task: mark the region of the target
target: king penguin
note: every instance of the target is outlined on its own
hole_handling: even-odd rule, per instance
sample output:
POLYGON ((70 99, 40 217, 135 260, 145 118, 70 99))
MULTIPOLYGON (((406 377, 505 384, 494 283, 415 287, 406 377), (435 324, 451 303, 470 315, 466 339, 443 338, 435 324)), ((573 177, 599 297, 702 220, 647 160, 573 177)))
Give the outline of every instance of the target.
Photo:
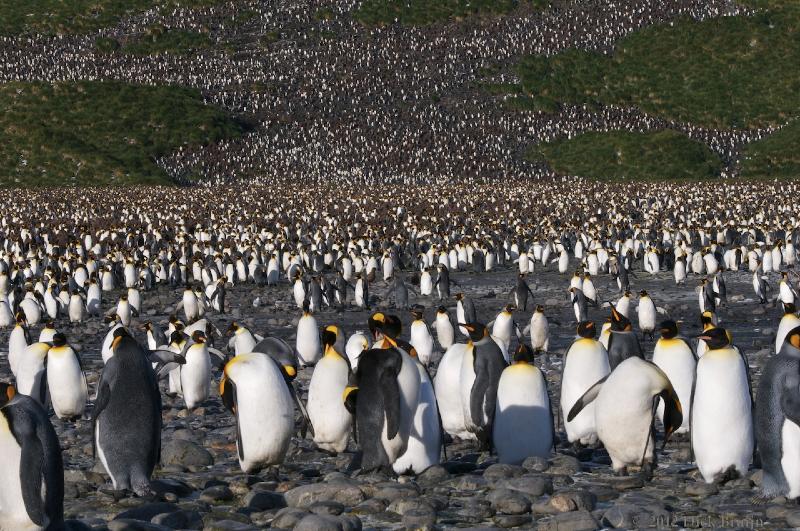
POLYGON ((761 495, 768 500, 782 495, 792 500, 800 497, 800 325, 786 333, 785 341, 777 355, 770 358, 762 372, 757 394, 758 399, 755 404, 755 430, 763 474, 761 485, 761 495))
POLYGON ((292 395, 285 381, 285 374, 279 365, 269 356, 258 353, 243 353, 233 358, 225 365, 220 383, 220 393, 224 405, 236 418, 236 441, 237 453, 241 469, 246 473, 256 472, 266 467, 282 463, 289 447, 294 427, 294 408, 292 395))
POLYGON ((778 326, 776 334, 775 352, 779 353, 784 344, 784 342, 788 332, 800 325, 800 318, 796 316, 797 309, 794 303, 783 303, 784 313, 778 326))
POLYGON ((611 309, 611 319, 607 347, 610 369, 613 371, 621 362, 630 357, 638 357, 643 359, 644 355, 636 335, 632 330, 631 322, 623 315, 612 306, 611 309))
POLYGON ((434 380, 434 389, 444 431, 454 438, 462 440, 476 440, 476 434, 466 429, 465 410, 461 394, 460 382, 463 359, 467 349, 467 345, 462 343, 453 343, 445 352, 439 363, 434 380))
POLYGON ((520 465, 527 457, 537 456, 543 458, 549 457, 554 441, 554 426, 546 380, 542 372, 534 365, 533 351, 527 345, 521 344, 514 353, 513 359, 514 363, 503 371, 498 384, 496 408, 493 432, 493 440, 500 463, 520 465))
POLYGON ((309 416, 314 429, 314 442, 322 450, 337 453, 345 452, 352 423, 352 415, 346 408, 341 398, 349 382, 351 370, 348 360, 334 347, 339 334, 338 327, 331 325, 322 330, 323 356, 315 367, 309 385, 307 407, 309 416))
POLYGON ((481 323, 458 323, 471 333, 462 362, 460 377, 461 396, 467 430, 474 433, 483 448, 491 448, 494 418, 496 407, 497 389, 501 374, 507 365, 501 349, 490 336, 488 328, 481 323))
POLYGON ((63 511, 64 482, 62 456, 58 438, 44 410, 40 404, 26 396, 15 394, 13 386, 0 382, 0 467, 3 471, 3 480, 0 484, 0 530, 24 530, 63 529, 63 511))
POLYGON ((68 344, 64 335, 56 332, 52 341, 53 347, 49 349, 47 356, 48 374, 47 383, 51 401, 54 411, 59 419, 73 419, 83 416, 88 396, 88 386, 78 353, 68 344))
POLYGON ((321 350, 319 330, 316 320, 309 310, 309 300, 303 301, 303 314, 298 323, 297 328, 296 347, 301 365, 304 366, 315 366, 321 355, 321 350))
POLYGON ((428 327, 428 325, 424 320, 424 308, 419 305, 415 305, 411 311, 413 319, 410 329, 410 343, 416 351, 418 360, 425 368, 431 363, 434 345, 434 340, 428 327))
POLYGON ((590 404, 584 411, 568 420, 567 415, 580 397, 595 383, 609 374, 610 370, 608 355, 606 349, 596 339, 596 328, 594 323, 590 321, 579 323, 576 334, 580 337, 574 341, 565 354, 562 373, 560 402, 563 415, 566 420, 564 424, 569 442, 576 444, 590 445, 597 443, 597 434, 594 411, 594 406, 590 404))
MULTIPOLYGON (((683 422, 675 433, 687 433, 689 429, 689 421, 691 414, 691 395, 694 384, 697 358, 686 340, 678 336, 678 326, 676 322, 671 320, 661 322, 660 328, 661 338, 656 342, 652 360, 668 377, 683 407, 683 422)), ((664 423, 664 406, 663 402, 658 405, 658 417, 664 423)))
POLYGON ((354 415, 358 442, 361 449, 361 472, 367 472, 380 469, 391 474, 393 463, 406 451, 419 400, 420 388, 420 379, 415 360, 391 338, 399 336, 401 324, 397 317, 376 312, 368 319, 369 329, 375 341, 373 348, 361 354, 356 373, 345 391, 343 398, 349 409, 354 415))
POLYGON ((447 310, 444 306, 440 306, 437 310, 434 326, 439 344, 445 351, 451 347, 455 340, 454 329, 447 310))
POLYGON ((98 383, 97 397, 92 415, 95 452, 111 479, 115 490, 131 490, 138 496, 151 495, 150 478, 159 459, 161 444, 161 399, 156 377, 143 349, 128 333, 123 327, 115 331, 112 346, 113 354, 104 367, 98 383))
POLYGON ((698 469, 707 483, 727 479, 747 472, 753 452, 754 440, 752 417, 752 398, 749 379, 749 368, 744 357, 731 343, 727 331, 718 327, 704 332, 699 338, 708 344, 708 352, 698 360, 695 385, 692 398, 690 430, 693 450, 698 469))
POLYGON ((594 403, 594 414, 598 437, 605 447, 612 461, 612 467, 616 474, 626 474, 628 466, 640 466, 645 474, 651 474, 655 463, 655 436, 654 423, 655 401, 660 397, 665 404, 664 445, 683 420, 681 404, 667 376, 654 363, 633 356, 625 360, 612 372, 589 388, 575 403, 570 410, 566 420, 571 421, 589 405, 594 403))

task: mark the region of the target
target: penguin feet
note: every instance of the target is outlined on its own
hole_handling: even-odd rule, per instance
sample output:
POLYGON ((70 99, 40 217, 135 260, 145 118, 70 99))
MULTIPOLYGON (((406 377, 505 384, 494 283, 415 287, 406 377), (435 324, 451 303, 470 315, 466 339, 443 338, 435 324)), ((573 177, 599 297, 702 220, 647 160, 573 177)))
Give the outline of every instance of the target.
POLYGON ((647 482, 651 481, 654 475, 655 465, 652 461, 646 461, 642 466, 639 474, 642 479, 647 482))
POLYGON ((155 491, 152 488, 149 481, 144 480, 142 481, 132 483, 132 489, 135 496, 142 498, 154 498, 157 496, 155 491))
POLYGON ((614 472, 615 476, 620 477, 627 477, 628 475, 627 467, 624 467, 624 466, 619 469, 614 470, 614 472))
POLYGON ((740 475, 738 471, 734 465, 730 465, 724 472, 719 473, 715 475, 713 483, 719 485, 721 485, 730 481, 737 479, 740 475))
POLYGON ((105 495, 113 498, 115 502, 117 502, 124 498, 128 498, 130 491, 126 490, 117 490, 112 487, 114 486, 105 486, 98 488, 98 492, 105 495))

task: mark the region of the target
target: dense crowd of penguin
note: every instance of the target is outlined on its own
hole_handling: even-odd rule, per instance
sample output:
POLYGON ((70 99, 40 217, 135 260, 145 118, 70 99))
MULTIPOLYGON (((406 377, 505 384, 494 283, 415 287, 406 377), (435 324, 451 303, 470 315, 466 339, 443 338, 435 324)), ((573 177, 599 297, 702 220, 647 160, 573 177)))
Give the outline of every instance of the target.
POLYGON ((150 479, 160 459, 162 393, 181 397, 188 411, 219 399, 236 419, 236 458, 245 473, 282 465, 296 430, 332 455, 357 448, 349 473, 417 474, 440 462, 450 439, 471 440, 476 448, 493 452, 501 463, 519 463, 531 456, 547 457, 558 445, 604 445, 616 473, 637 469, 646 477, 657 474, 657 443, 667 444, 672 433, 689 433, 694 460, 705 482, 727 481, 759 463, 764 472, 762 497, 800 496, 800 320, 796 315, 797 263, 800 223, 792 196, 799 190, 791 183, 739 185, 720 190, 713 185, 601 185, 580 181, 569 186, 556 183, 527 185, 526 193, 542 198, 523 216, 518 195, 487 195, 479 186, 442 198, 421 187, 362 198, 344 183, 314 196, 319 201, 305 203, 290 190, 275 190, 266 208, 267 191, 256 186, 233 195, 179 202, 148 189, 129 189, 127 200, 104 190, 22 191, 3 194, 0 243, 0 326, 8 328, 7 361, 13 377, 1 385, 0 432, 0 529, 59 529, 63 523, 63 467, 58 439, 49 418, 92 421, 94 452, 115 490, 150 497, 150 479), (763 370, 754 402, 747 358, 716 312, 727 301, 726 276, 751 275, 755 299, 783 308, 772 355, 763 370), (230 319, 229 286, 270 286, 290 292, 300 314, 293 343, 230 319), (548 362, 550 333, 546 308, 538 302, 538 270, 558 270, 574 314, 575 336, 563 357, 558 408, 540 366, 548 362), (696 315, 703 328, 698 338, 681 337, 680 324, 643 290, 634 295, 637 278, 671 271, 676 283, 698 292, 696 315), (508 286, 509 302, 495 315, 478 315, 465 276, 512 269, 517 281, 508 286), (88 386, 80 356, 61 331, 103 320, 106 324, 99 354, 105 364, 96 386, 88 386), (144 298, 166 290, 179 293, 172 316, 164 323, 149 322, 140 312, 144 298), (354 305, 370 312, 361 330, 343 330, 336 318, 354 305), (531 306, 531 321, 520 327, 512 315, 531 306), (311 371, 306 399, 295 378, 311 371), (596 279, 611 281, 614 291, 597 289, 596 279), (373 293, 376 285, 386 288, 384 301, 373 293), (606 322, 589 320, 589 308, 606 322))
POLYGON ((397 24, 369 28, 353 19, 360 2, 350 0, 297 0, 285 1, 237 0, 190 8, 155 8, 124 18, 118 25, 86 35, 46 35, 0 36, 0 82, 69 82, 83 80, 114 80, 140 85, 176 85, 200 89, 205 100, 243 118, 253 128, 241 137, 209 146, 182 146, 157 161, 173 179, 183 180, 191 176, 218 183, 245 178, 266 183, 278 178, 325 181, 335 177, 372 183, 385 179, 425 183, 452 177, 497 178, 551 178, 555 173, 545 164, 528 160, 524 155, 529 146, 592 131, 650 132, 675 129, 708 146, 724 163, 723 175, 736 175, 742 147, 775 131, 775 127, 719 129, 665 119, 632 107, 563 105, 551 112, 512 111, 486 86, 519 82, 512 65, 526 54, 550 55, 576 48, 611 54, 618 40, 640 29, 686 18, 697 20, 754 13, 733 0, 646 0, 553 2, 554 7, 542 11, 526 8, 507 15, 420 28, 397 24), (185 56, 166 53, 145 56, 96 50, 97 38, 112 37, 124 41, 146 37, 152 27, 199 32, 221 46, 198 50, 185 56), (226 52, 233 44, 237 53, 226 52))

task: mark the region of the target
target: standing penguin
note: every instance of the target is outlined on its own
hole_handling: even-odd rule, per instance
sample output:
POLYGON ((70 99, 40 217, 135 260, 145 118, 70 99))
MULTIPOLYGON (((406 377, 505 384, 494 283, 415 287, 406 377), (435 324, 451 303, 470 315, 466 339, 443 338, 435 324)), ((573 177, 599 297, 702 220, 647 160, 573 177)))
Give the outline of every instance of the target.
POLYGON ((517 325, 513 318, 513 313, 516 308, 511 305, 507 305, 497 316, 494 321, 488 324, 491 328, 491 333, 492 337, 502 350, 506 363, 510 363, 510 349, 513 334, 516 332, 518 337, 522 336, 517 325))
POLYGON ((161 399, 155 375, 145 353, 136 340, 132 338, 123 327, 115 331, 112 346, 113 354, 104 367, 98 385, 97 397, 92 415, 95 452, 111 479, 115 490, 131 490, 138 496, 151 495, 150 478, 159 459, 161 443, 161 399))
POLYGON ((612 306, 611 309, 611 319, 607 347, 610 369, 613 371, 621 362, 630 357, 638 357, 644 359, 644 355, 636 335, 632 330, 632 326, 629 320, 612 306))
POLYGON ((548 353, 549 349, 549 325, 548 320, 544 313, 544 307, 541 305, 537 305, 535 310, 531 317, 529 327, 527 331, 530 335, 531 343, 531 347, 535 353, 540 352, 548 353))
POLYGON ((672 433, 682 424, 683 416, 680 402, 667 376, 654 364, 637 357, 633 357, 625 360, 612 372, 592 386, 579 398, 569 412, 566 420, 571 421, 590 404, 594 403, 594 413, 598 436, 610 455, 614 472, 625 475, 628 466, 640 466, 645 474, 652 473, 655 462, 655 442, 654 421, 655 401, 660 397, 665 403, 664 444, 672 433))
POLYGON ((30 345, 26 348, 17 363, 16 386, 20 394, 29 396, 38 401, 42 406, 46 406, 48 397, 47 392, 47 357, 50 346, 48 343, 37 342, 30 345))
POLYGON ((436 331, 436 335, 440 346, 445 350, 449 349, 455 340, 455 332, 446 308, 441 306, 437 309, 436 318, 434 322, 434 327, 436 331))
POLYGON ((800 325, 787 333, 784 343, 776 356, 770 358, 763 370, 757 393, 758 399, 755 404, 755 429, 763 473, 761 488, 762 496, 768 500, 781 495, 793 500, 800 497, 800 325))
POLYGON ((52 341, 53 347, 49 349, 47 357, 48 373, 47 383, 51 401, 54 410, 58 418, 74 419, 83 416, 88 396, 88 388, 86 378, 82 368, 79 355, 67 344, 65 336, 60 333, 56 333, 52 341))
POLYGON ((406 451, 418 404, 420 380, 415 361, 391 338, 400 334, 401 326, 399 319, 377 312, 369 318, 369 327, 375 341, 375 348, 362 353, 353 382, 346 390, 343 398, 355 418, 359 444, 362 450, 361 471, 365 472, 381 469, 390 473, 394 462, 406 451))
POLYGON ((453 343, 445 352, 438 366, 434 381, 434 388, 443 430, 452 437, 464 440, 473 440, 477 437, 466 428, 465 411, 461 394, 460 384, 462 361, 467 349, 467 344, 453 343))
POLYGON ((319 333, 319 328, 316 320, 309 310, 309 300, 303 301, 303 315, 298 322, 297 328, 296 347, 301 365, 304 366, 314 366, 321 356, 321 349, 319 333))
MULTIPOLYGON (((477 314, 472 300, 467 297, 462 293, 457 293, 455 297, 457 301, 456 316, 458 323, 471 323, 477 321, 477 314)), ((459 324, 459 330, 465 337, 470 335, 467 329, 463 326, 459 324)))
POLYGON ((406 345, 407 352, 416 360, 415 364, 419 377, 419 391, 418 402, 414 416, 413 425, 410 432, 406 449, 391 466, 396 474, 420 474, 430 467, 439 464, 442 447, 442 428, 434 388, 427 370, 420 361, 415 348, 411 345, 406 345))
POLYGON ((449 269, 443 264, 437 264, 438 274, 435 282, 435 286, 440 300, 450 298, 450 285, 451 281, 449 275, 449 269))
POLYGON ((4 478, 0 485, 0 529, 6 530, 63 529, 63 504, 64 488, 62 456, 58 438, 44 410, 39 403, 26 396, 16 395, 13 387, 5 383, 0 383, 0 467, 3 471, 4 478))
POLYGON ((315 367, 309 385, 307 407, 309 416, 314 429, 314 442, 322 450, 337 453, 345 452, 352 423, 352 416, 341 399, 349 380, 351 371, 349 361, 334 347, 339 334, 337 326, 327 326, 322 333, 322 339, 324 354, 315 367))
MULTIPOLYGON (((560 402, 563 415, 565 419, 572 408, 585 391, 595 383, 609 374, 610 370, 608 355, 606 350, 600 342, 595 339, 597 333, 595 324, 590 321, 579 323, 576 334, 580 337, 574 341, 565 354, 562 373, 560 402)), ((564 426, 569 442, 576 444, 590 445, 597 442, 597 434, 593 404, 589 405, 586 410, 566 421, 564 426)))
POLYGON ((639 303, 637 309, 638 324, 642 334, 642 339, 644 340, 645 335, 649 335, 652 341, 656 323, 656 307, 653 301, 644 289, 640 293, 639 303))
POLYGON ((517 282, 514 291, 515 306, 518 308, 522 308, 523 312, 527 310, 528 295, 535 296, 525 280, 525 273, 519 273, 517 277, 517 282))
POLYGON ((698 362, 691 409, 691 422, 692 448, 698 468, 707 484, 746 473, 753 453, 754 439, 752 420, 752 399, 749 380, 749 368, 744 357, 731 343, 726 330, 722 328, 713 328, 704 332, 699 338, 708 344, 708 350, 698 362))
POLYGON ((210 392, 211 368, 211 361, 205 332, 197 330, 192 333, 191 339, 192 343, 182 352, 186 362, 181 365, 180 374, 181 390, 187 409, 192 411, 208 399, 210 392))
POLYGON ((776 334, 775 352, 777 353, 781 350, 788 332, 800 325, 800 318, 798 318, 796 314, 797 310, 795 305, 790 303, 791 304, 784 304, 784 314, 778 326, 776 334))
POLYGON ((527 345, 521 344, 513 355, 514 363, 503 371, 498 384, 496 408, 493 432, 493 440, 500 463, 521 464, 527 457, 536 456, 544 458, 548 457, 554 441, 554 426, 546 380, 542 372, 534 365, 533 351, 527 345))
POLYGON ((290 444, 294 426, 294 407, 291 392, 284 378, 291 370, 280 366, 270 356, 252 352, 238 355, 227 362, 223 371, 223 377, 220 383, 220 393, 224 405, 236 418, 236 441, 237 453, 241 469, 246 473, 256 472, 266 467, 282 463, 290 444))
POLYGON ((569 290, 570 296, 570 300, 577 323, 585 322, 588 318, 588 301, 580 288, 574 287, 570 287, 569 290))
POLYGON ((491 439, 496 405, 497 389, 501 375, 506 365, 501 349, 490 336, 488 328, 481 323, 458 323, 469 331, 470 337, 462 362, 461 375, 461 395, 467 431, 473 432, 483 448, 491 448, 491 439))
MULTIPOLYGON (((689 431, 689 420, 691 416, 691 395, 694 384, 697 358, 686 340, 678 336, 678 327, 676 321, 666 320, 661 323, 660 327, 661 337, 656 343, 652 361, 666 374, 673 386, 683 407, 683 422, 675 433, 685 433, 689 431)), ((663 423, 664 419, 664 404, 660 403, 658 407, 658 417, 663 423)))
POLYGON ((410 330, 410 343, 414 348, 417 354, 418 361, 426 368, 432 360, 434 340, 426 322, 424 320, 424 311, 423 306, 415 305, 411 312, 413 319, 410 330))

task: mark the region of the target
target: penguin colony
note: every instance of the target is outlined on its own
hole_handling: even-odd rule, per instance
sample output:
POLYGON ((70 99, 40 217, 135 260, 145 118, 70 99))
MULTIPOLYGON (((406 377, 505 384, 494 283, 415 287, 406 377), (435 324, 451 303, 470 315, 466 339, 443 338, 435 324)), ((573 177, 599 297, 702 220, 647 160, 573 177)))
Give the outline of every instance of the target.
POLYGON ((626 0, 619 2, 552 2, 554 9, 519 9, 504 17, 470 17, 458 23, 419 27, 396 24, 369 28, 356 21, 353 13, 362 3, 351 0, 327 0, 323 2, 238 0, 180 4, 165 0, 152 0, 148 6, 103 29, 103 36, 125 41, 148 34, 154 26, 204 33, 213 43, 235 43, 237 53, 227 53, 218 47, 197 47, 188 55, 162 53, 145 56, 129 54, 122 50, 98 53, 94 33, 53 39, 51 35, 0 36, 0 82, 55 82, 79 80, 115 80, 137 85, 179 85, 200 91, 207 101, 243 117, 255 127, 241 138, 205 147, 182 147, 157 161, 173 179, 184 181, 189 174, 217 184, 245 178, 268 184, 275 180, 328 182, 333 177, 375 185, 383 182, 424 184, 446 179, 551 178, 555 173, 545 165, 529 162, 523 155, 529 146, 586 131, 655 131, 667 128, 680 130, 721 156, 725 175, 735 175, 743 147, 774 132, 775 128, 712 129, 661 119, 631 107, 566 105, 551 113, 507 112, 494 94, 480 88, 483 83, 503 84, 515 81, 512 68, 486 74, 487 66, 512 64, 525 54, 549 56, 575 48, 611 54, 619 40, 635 31, 683 19, 702 20, 731 16, 747 17, 758 10, 733 0, 626 0), (258 41, 264 46, 237 46, 258 41))
POLYGON ((0 529, 57 529, 78 524, 63 517, 64 468, 55 427, 91 425, 93 456, 116 496, 154 497, 153 478, 160 465, 164 400, 185 407, 187 418, 202 417, 205 407, 224 406, 233 425, 229 456, 248 475, 283 466, 296 445, 305 440, 326 455, 348 457, 341 471, 356 477, 374 473, 412 477, 446 461, 447 449, 465 445, 503 464, 515 465, 565 452, 605 451, 613 473, 659 477, 659 457, 675 438, 689 438, 691 453, 684 462, 696 467, 699 481, 723 485, 761 467, 759 500, 800 497, 800 325, 796 305, 796 246, 800 240, 797 215, 757 199, 729 219, 681 208, 673 196, 631 200, 640 209, 638 221, 626 217, 611 199, 602 215, 570 228, 546 221, 521 236, 522 220, 504 226, 450 212, 444 219, 403 207, 384 215, 381 227, 353 224, 373 214, 374 204, 352 212, 345 226, 333 215, 293 219, 276 207, 259 222, 245 224, 213 209, 206 224, 175 214, 161 220, 143 208, 123 214, 124 226, 89 222, 92 206, 79 207, 53 226, 25 224, 34 206, 19 206, 20 217, 4 216, 0 276, 0 310, 5 341, 0 417, 3 480, 0 484, 0 529), (745 303, 775 315, 769 355, 755 386, 748 345, 725 325, 745 303), (241 316, 272 304, 297 318, 290 331, 255 329, 241 316), (507 302, 488 315, 479 303, 480 281, 502 277, 507 302), (683 310, 658 296, 659 283, 672 285, 692 303, 683 310), (168 319, 153 321, 145 311, 158 303, 169 307, 168 319), (249 297, 246 308, 233 305, 230 292, 249 297), (86 356, 98 370, 87 379, 86 356), (83 344, 97 344, 97 352, 79 348, 83 344), (573 331, 554 336, 553 326, 573 331), (353 311, 364 320, 346 318, 353 311))

